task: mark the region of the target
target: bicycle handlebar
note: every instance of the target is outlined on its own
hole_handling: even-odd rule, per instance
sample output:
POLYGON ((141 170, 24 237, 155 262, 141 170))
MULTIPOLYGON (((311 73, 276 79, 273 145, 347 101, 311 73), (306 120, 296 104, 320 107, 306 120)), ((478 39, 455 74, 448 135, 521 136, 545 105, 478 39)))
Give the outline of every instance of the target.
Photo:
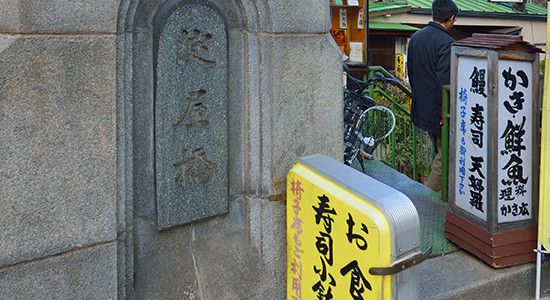
POLYGON ((346 63, 343 64, 345 71, 345 73, 348 79, 360 89, 363 90, 367 88, 368 86, 373 85, 379 82, 383 83, 382 84, 381 89, 388 92, 387 83, 400 87, 399 86, 403 84, 398 80, 393 77, 386 77, 382 72, 378 71, 374 72, 373 76, 370 77, 367 81, 363 81, 359 79, 354 77, 350 74, 350 70, 346 63))

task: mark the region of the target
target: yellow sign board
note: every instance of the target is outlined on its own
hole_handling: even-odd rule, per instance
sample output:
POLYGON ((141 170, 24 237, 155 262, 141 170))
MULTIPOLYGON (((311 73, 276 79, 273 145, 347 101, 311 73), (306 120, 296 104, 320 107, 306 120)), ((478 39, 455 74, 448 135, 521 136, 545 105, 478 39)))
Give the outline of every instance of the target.
MULTIPOLYGON (((544 91, 542 110, 541 153, 540 169, 539 216, 539 224, 538 239, 545 248, 545 249, 550 250, 550 172, 547 171, 550 167, 550 85, 550 64, 548 54, 546 54, 545 62, 544 91)), ((548 22, 547 35, 547 41, 550 40, 550 22, 548 22)), ((550 20, 550 15, 548 17, 550 20)))
POLYGON ((390 227, 384 215, 378 208, 318 174, 304 165, 296 163, 287 176, 287 300, 304 299, 391 299, 392 275, 378 276, 369 274, 369 269, 375 267, 388 267, 391 262, 391 250, 390 227))
POLYGON ((404 55, 400 53, 397 53, 396 56, 396 61, 395 74, 399 79, 403 79, 404 77, 404 55))

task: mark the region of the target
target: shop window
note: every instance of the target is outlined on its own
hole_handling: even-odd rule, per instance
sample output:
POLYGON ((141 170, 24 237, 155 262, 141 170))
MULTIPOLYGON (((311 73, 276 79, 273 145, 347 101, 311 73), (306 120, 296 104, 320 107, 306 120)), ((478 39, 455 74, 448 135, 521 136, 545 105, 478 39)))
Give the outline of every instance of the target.
POLYGON ((371 66, 381 66, 390 71, 395 69, 395 36, 379 35, 371 34, 370 39, 370 57, 369 61, 371 66))

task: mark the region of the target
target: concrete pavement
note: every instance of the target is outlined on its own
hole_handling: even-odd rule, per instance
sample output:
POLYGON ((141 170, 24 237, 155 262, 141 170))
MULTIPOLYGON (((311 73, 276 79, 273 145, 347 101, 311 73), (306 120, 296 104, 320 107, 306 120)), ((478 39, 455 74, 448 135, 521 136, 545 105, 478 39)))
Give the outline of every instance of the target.
MULTIPOLYGON (((433 300, 441 299, 535 299, 536 269, 535 263, 529 263, 517 266, 495 269, 486 264, 476 257, 458 248, 442 255, 432 257, 419 265, 420 271, 420 298, 433 300)), ((439 224, 443 223, 442 212, 424 211, 422 210, 438 210, 437 205, 423 205, 427 202, 440 203, 439 195, 423 185, 412 180, 375 158, 365 162, 366 174, 400 191, 409 197, 419 212, 421 227, 425 234, 442 234, 440 224, 433 233, 425 231, 434 231, 434 227, 437 222, 426 222, 425 217, 436 215, 439 219, 439 224)), ((546 300, 550 300, 550 261, 543 261, 541 287, 546 300)), ((423 239, 422 244, 423 250, 430 246, 430 239, 423 239)))

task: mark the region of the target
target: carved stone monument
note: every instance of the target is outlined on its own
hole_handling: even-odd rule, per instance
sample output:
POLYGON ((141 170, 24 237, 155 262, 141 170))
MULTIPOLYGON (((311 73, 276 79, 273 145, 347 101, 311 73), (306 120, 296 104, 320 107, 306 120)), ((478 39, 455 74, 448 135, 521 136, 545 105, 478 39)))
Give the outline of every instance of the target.
POLYGON ((227 157, 228 151, 227 128, 227 28, 224 18, 216 8, 203 1, 188 1, 165 5, 155 23, 155 54, 154 58, 155 70, 154 86, 155 92, 154 106, 155 164, 157 227, 160 230, 188 223, 197 220, 225 213, 228 209, 227 157))

